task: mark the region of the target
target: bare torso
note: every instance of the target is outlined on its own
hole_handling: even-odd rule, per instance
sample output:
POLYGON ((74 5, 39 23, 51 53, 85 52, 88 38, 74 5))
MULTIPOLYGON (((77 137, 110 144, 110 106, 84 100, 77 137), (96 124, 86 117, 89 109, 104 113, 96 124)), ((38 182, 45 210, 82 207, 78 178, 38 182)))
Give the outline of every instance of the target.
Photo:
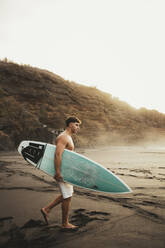
POLYGON ((65 149, 72 150, 74 150, 74 144, 71 136, 69 134, 68 135, 66 131, 63 132, 57 137, 56 142, 56 146, 57 144, 60 140, 61 139, 65 139, 66 144, 65 149))

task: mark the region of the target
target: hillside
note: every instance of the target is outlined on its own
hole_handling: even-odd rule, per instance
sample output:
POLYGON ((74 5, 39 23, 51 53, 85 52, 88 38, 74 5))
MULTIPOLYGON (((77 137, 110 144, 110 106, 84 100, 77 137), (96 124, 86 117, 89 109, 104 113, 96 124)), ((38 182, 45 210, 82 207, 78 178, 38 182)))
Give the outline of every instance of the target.
POLYGON ((74 138, 77 146, 102 145, 118 144, 120 142, 132 143, 133 142, 142 142, 146 137, 148 141, 154 141, 159 138, 165 141, 165 115, 153 110, 141 109, 137 110, 127 104, 112 96, 93 87, 88 87, 65 80, 59 76, 48 71, 24 65, 20 65, 10 62, 0 61, 0 150, 10 150, 15 149, 21 140, 25 139, 29 139, 52 142, 56 132, 65 127, 64 119, 70 115, 77 115, 82 121, 82 125, 81 130, 78 136, 74 138))

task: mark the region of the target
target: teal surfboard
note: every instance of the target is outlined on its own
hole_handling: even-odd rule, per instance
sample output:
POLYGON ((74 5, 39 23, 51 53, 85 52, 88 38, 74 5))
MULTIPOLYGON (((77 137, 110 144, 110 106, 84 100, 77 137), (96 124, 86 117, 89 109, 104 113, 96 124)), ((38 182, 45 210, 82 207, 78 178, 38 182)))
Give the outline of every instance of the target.
MULTIPOLYGON (((86 157, 75 152, 71 151, 65 149, 62 156, 61 173, 65 181, 77 186, 88 189, 101 192, 107 192, 116 194, 129 193, 132 191, 126 183, 125 183, 109 170, 105 168, 101 165, 94 161, 93 161, 86 157)), ((51 144, 41 142, 33 141, 22 141, 18 147, 18 151, 24 158, 24 159, 37 168, 50 175, 50 176, 54 176, 55 174, 54 157, 56 149, 56 146, 51 144)))

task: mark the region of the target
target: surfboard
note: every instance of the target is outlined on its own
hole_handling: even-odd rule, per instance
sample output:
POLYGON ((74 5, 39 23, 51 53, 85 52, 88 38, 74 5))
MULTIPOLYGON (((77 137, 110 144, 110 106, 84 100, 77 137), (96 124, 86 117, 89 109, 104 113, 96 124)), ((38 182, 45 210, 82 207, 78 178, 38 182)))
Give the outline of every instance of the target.
MULTIPOLYGON (((130 193, 131 191, 130 187, 125 183, 118 177, 113 173, 100 164, 78 153, 71 151, 65 149, 62 156, 61 169, 61 173, 65 181, 73 185, 91 190, 116 194, 130 193)), ((18 147, 18 151, 23 157, 27 162, 51 176, 54 176, 55 174, 54 155, 55 157, 56 146, 48 143, 33 141, 22 141, 18 147)))

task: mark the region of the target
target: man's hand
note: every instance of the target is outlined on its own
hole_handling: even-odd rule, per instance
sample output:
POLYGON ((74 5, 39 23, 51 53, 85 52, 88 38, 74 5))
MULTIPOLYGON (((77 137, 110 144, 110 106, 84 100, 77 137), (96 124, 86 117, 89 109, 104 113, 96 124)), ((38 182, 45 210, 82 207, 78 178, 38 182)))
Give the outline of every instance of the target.
POLYGON ((59 174, 56 173, 54 177, 54 179, 58 182, 64 182, 63 177, 62 178, 61 174, 57 173, 59 174))

